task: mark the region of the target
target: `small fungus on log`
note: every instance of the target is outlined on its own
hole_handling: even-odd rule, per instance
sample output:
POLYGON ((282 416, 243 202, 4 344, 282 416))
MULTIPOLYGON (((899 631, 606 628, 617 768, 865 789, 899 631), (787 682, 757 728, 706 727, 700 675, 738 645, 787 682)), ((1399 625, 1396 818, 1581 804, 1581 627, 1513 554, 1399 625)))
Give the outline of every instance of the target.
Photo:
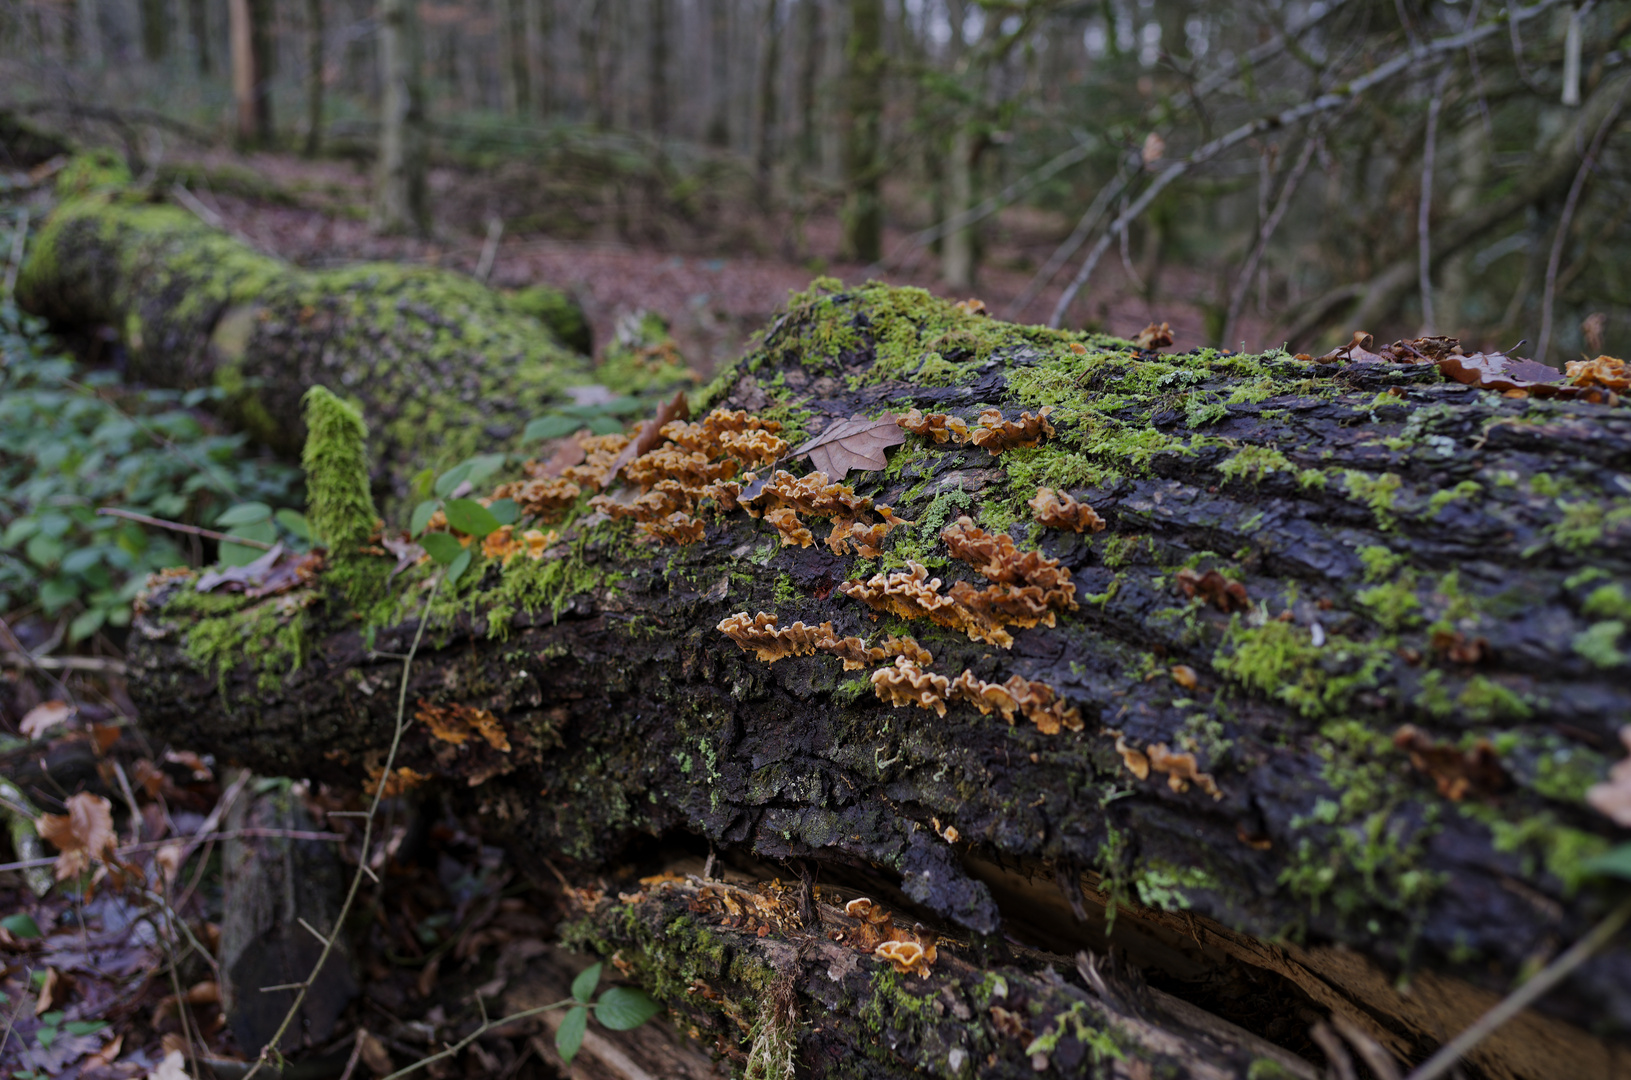
POLYGON ((1077 532, 1099 532, 1107 528, 1106 523, 1091 506, 1080 502, 1065 492, 1057 492, 1051 488, 1044 487, 1038 489, 1034 498, 1026 504, 1033 508, 1035 520, 1046 527, 1068 529, 1077 532))
POLYGON ((1007 449, 1037 446, 1056 431, 1046 418, 1052 411, 1051 406, 1045 406, 1034 415, 1028 411, 1023 412, 1017 421, 1006 421, 999 410, 989 409, 980 413, 980 426, 972 431, 971 441, 996 457, 1007 449))

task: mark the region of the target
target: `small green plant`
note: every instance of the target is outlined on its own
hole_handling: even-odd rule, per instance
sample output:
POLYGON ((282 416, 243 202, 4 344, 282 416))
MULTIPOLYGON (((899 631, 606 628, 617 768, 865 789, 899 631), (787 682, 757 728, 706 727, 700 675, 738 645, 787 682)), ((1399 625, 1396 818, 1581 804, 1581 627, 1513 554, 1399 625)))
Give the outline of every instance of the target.
POLYGON ((447 567, 448 585, 455 584, 468 568, 473 558, 472 550, 448 532, 424 532, 437 510, 442 511, 450 527, 479 541, 506 525, 513 525, 519 518, 519 507, 513 499, 501 499, 486 506, 464 495, 489 478, 504 465, 504 454, 490 454, 470 458, 436 477, 428 469, 415 478, 415 487, 422 494, 430 495, 417 504, 410 518, 410 531, 434 561, 447 567))
POLYGON ((574 980, 571 987, 572 998, 551 1007, 570 1007, 556 1033, 556 1047, 564 1063, 569 1065, 580 1048, 586 1033, 591 1010, 602 1026, 615 1031, 630 1030, 640 1026, 661 1011, 662 1006, 644 990, 627 987, 609 987, 595 1000, 594 993, 603 971, 603 964, 598 962, 583 970, 574 980))
POLYGON ((631 396, 618 396, 601 402, 570 405, 551 411, 529 422, 522 435, 522 442, 563 438, 586 428, 594 435, 604 435, 622 432, 627 424, 626 420, 620 418, 643 412, 646 408, 639 399, 631 396))
MULTIPOLYGON (((230 527, 248 539, 286 528, 291 542, 300 534, 271 508, 300 503, 300 473, 286 464, 250 453, 244 434, 220 434, 206 409, 222 395, 212 387, 184 391, 127 387, 113 371, 88 370, 59 352, 41 320, 21 315, 10 301, 0 301, 0 514, 0 612, 32 607, 51 620, 66 622, 70 644, 130 623, 132 601, 148 575, 164 568, 203 561, 209 553, 195 542, 132 520, 98 514, 105 507, 196 526, 243 519, 230 527)), ((228 562, 235 547, 245 563, 262 552, 246 546, 226 544, 228 562)))

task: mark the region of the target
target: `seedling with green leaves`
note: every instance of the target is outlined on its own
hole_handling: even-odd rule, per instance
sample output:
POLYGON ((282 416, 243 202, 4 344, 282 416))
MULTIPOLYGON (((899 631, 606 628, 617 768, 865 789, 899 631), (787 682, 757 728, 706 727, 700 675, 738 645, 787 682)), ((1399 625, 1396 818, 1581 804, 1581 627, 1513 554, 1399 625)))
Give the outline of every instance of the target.
POLYGON ((564 1063, 569 1065, 582 1045, 591 1011, 602 1026, 610 1030, 619 1031, 637 1028, 661 1011, 661 1005, 642 989, 615 986, 605 989, 596 1001, 594 994, 603 970, 603 964, 598 962, 583 970, 574 980, 571 987, 572 999, 557 1005, 570 1007, 556 1033, 556 1047, 564 1063))

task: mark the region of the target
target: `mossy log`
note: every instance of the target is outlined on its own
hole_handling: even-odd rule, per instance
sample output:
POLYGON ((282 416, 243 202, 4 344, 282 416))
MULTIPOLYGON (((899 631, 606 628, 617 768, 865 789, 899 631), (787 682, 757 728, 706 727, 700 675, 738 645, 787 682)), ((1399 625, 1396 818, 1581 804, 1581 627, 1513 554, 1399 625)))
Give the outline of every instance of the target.
POLYGON ((118 333, 132 377, 154 385, 179 388, 215 387, 224 393, 227 414, 264 442, 286 455, 297 455, 305 436, 299 403, 307 387, 321 382, 354 399, 372 420, 376 488, 388 501, 401 498, 418 469, 461 460, 483 446, 518 436, 528 421, 568 400, 566 388, 598 381, 591 371, 587 326, 576 304, 559 291, 539 285, 507 296, 465 275, 431 267, 373 263, 308 272, 261 253, 182 207, 165 203, 166 191, 135 187, 124 165, 106 154, 77 157, 59 178, 60 203, 31 247, 16 288, 19 305, 62 326, 106 326, 118 333))
MULTIPOLYGON (((415 718, 402 744, 403 779, 427 778, 507 832, 530 866, 547 858, 580 884, 603 874, 613 896, 675 849, 769 863, 782 877, 858 889, 956 937, 935 980, 984 980, 1025 950, 1120 952, 1148 983, 1313 1059, 1309 1023, 1335 1015, 1405 1061, 1419 1060, 1602 917, 1611 899, 1584 867, 1618 838, 1585 797, 1616 758, 1631 699, 1625 628, 1631 609, 1631 416, 1620 405, 1509 397, 1444 381, 1433 365, 1311 364, 1286 355, 1156 354, 1110 338, 1007 325, 912 290, 871 286, 799 296, 703 400, 780 421, 794 443, 850 416, 918 408, 961 416, 1051 408, 1052 437, 1005 453, 912 434, 881 470, 851 474, 853 487, 915 524, 892 530, 875 558, 786 544, 762 517, 717 511, 695 544, 656 547, 631 523, 576 506, 543 559, 487 560, 437 599, 406 690, 411 713, 460 704, 492 715, 503 734, 451 742, 415 718), (985 582, 949 549, 942 532, 964 514, 1070 570, 1075 604, 1000 647, 921 619, 882 618, 839 586, 918 562, 949 581, 985 582), (933 654, 928 673, 1045 684, 1083 724, 1050 733, 954 702, 945 713, 880 701, 871 674, 821 653, 761 662, 717 629, 729 615, 763 613, 874 640, 907 633, 933 654), (1029 504, 1042 485, 1091 505, 1108 528, 1082 534, 1037 525, 1029 504)), ((434 570, 418 566, 394 578, 390 595, 350 608, 350 577, 260 601, 196 592, 187 577, 163 581, 146 596, 132 650, 133 689, 148 733, 268 772, 354 786, 378 771, 394 723, 398 680, 434 570)), ((800 1060, 821 1075, 1015 1075, 1030 1067, 1024 1047, 936 1014, 909 1039, 863 1035, 889 967, 871 964, 829 1000, 801 983, 800 1060)), ((1631 949, 1616 943, 1472 1055, 1485 1077, 1579 1077, 1631 1069, 1631 949)), ((691 943, 642 899, 584 938, 620 948, 653 981, 681 978, 699 949, 738 949, 712 931, 691 943)), ((1039 990, 1025 1025, 1036 1036, 1063 1026, 1083 986, 1064 961, 1071 993, 1039 990)), ((1218 1055, 1213 1073, 1178 1065, 1162 1075, 1275 1075, 1244 1057, 1218 1055)))

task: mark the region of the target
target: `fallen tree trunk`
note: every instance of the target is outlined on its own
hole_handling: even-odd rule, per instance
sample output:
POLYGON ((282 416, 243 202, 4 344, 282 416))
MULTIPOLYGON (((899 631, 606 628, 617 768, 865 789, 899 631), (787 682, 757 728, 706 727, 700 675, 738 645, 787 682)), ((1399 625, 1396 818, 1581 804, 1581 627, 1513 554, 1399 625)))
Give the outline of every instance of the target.
MULTIPOLYGON (((851 475, 855 492, 776 480, 748 513, 724 509, 756 487, 698 502, 696 470, 729 471, 704 428, 666 429, 701 455, 658 449, 596 511, 584 491, 535 560, 503 546, 431 605, 429 631, 407 679, 410 714, 396 782, 437 782, 509 835, 526 860, 554 859, 575 882, 649 874, 655 854, 706 847, 875 898, 960 938, 932 978, 966 996, 1021 955, 1039 980, 1079 950, 1120 949, 1150 984, 1314 1059, 1308 1023, 1330 1014, 1403 1061, 1418 1060, 1492 1004, 1521 975, 1585 933, 1610 903, 1585 865, 1616 842, 1616 828, 1584 799, 1615 757, 1631 694, 1623 634, 1631 609, 1631 416, 1615 404, 1508 396, 1444 381, 1434 365, 1308 364, 1284 355, 1150 354, 1111 339, 1010 326, 915 291, 872 287, 799 297, 704 401, 780 422, 793 442, 886 408, 948 411, 981 433, 976 445, 926 420, 882 468, 851 475), (1032 522, 1038 486, 1070 492, 1109 526, 1080 533, 1032 522), (851 547, 801 546, 800 516, 878 521, 851 547), (986 406, 1041 444, 988 452, 1005 439, 986 406), (664 489, 700 516, 669 520, 664 489), (948 589, 907 572, 915 562, 958 584, 948 589), (651 533, 699 540, 654 547, 651 533), (1033 411, 1051 406, 1051 438, 1033 411)), ((397 682, 434 569, 415 566, 354 610, 356 579, 332 573, 309 587, 258 601, 203 592, 178 575, 147 593, 131 657, 133 689, 148 733, 269 772, 355 787, 380 774, 395 719, 397 682)), ((880 1038, 864 1017, 909 1007, 886 993, 891 965, 863 959, 866 993, 830 991, 797 934, 781 997, 803 1011, 799 1059, 821 1075, 1019 1075, 1031 1058, 995 1012, 942 1015, 927 997, 910 1039, 880 1038), (946 1032, 961 1025, 970 1056, 954 1064, 946 1032)), ((1602 1076, 1631 1065, 1631 952, 1615 944, 1472 1056, 1487 1077, 1602 1076)), ((729 962, 744 942, 707 899, 678 939, 672 897, 645 890, 630 906, 587 898, 585 939, 623 950, 666 1001, 696 1005, 681 977, 701 954, 731 973, 732 994, 764 991, 729 962)), ((1082 974, 1069 994, 1037 991, 1022 1027, 1037 1037, 1091 1013, 1078 1045, 1127 1012, 1108 990, 1080 1008, 1082 974)), ((1247 1051, 1216 1054, 1214 1073, 1118 1035, 1122 1053, 1181 1075, 1273 1075, 1247 1051)))
MULTIPOLYGON (((301 271, 263 253, 134 184, 124 165, 102 153, 76 158, 58 180, 61 202, 33 244, 16 289, 20 306, 64 326, 105 325, 118 333, 132 377, 155 385, 185 389, 212 387, 222 392, 226 414, 276 451, 296 455, 306 436, 299 403, 307 387, 321 382, 356 400, 371 418, 376 491, 388 501, 406 497, 410 477, 426 465, 446 465, 521 433, 528 421, 571 400, 567 390, 595 382, 584 315, 566 295, 540 285, 508 295, 487 288, 463 273, 377 262, 324 271, 301 271)), ((664 368, 670 379, 688 377, 682 366, 664 368)))

